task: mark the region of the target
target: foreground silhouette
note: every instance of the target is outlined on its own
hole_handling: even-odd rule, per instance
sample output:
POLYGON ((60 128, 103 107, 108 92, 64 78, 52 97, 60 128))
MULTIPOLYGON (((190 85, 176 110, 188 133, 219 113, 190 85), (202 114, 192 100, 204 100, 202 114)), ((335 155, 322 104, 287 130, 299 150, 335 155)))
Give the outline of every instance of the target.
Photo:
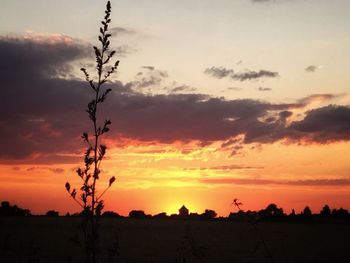
POLYGON ((83 235, 83 245, 85 252, 85 257, 84 261, 87 263, 96 263, 100 262, 99 255, 101 248, 99 244, 99 230, 100 224, 98 220, 102 213, 104 206, 104 201, 102 197, 115 181, 114 175, 109 180, 108 185, 104 190, 99 192, 98 186, 98 182, 101 176, 101 164, 104 159, 106 154, 107 146, 101 142, 102 136, 109 132, 111 123, 109 119, 104 120, 102 125, 99 113, 101 104, 105 101, 112 89, 105 87, 110 77, 117 69, 119 64, 118 60, 111 64, 110 63, 116 51, 110 49, 110 39, 112 35, 109 31, 109 26, 111 22, 111 4, 109 0, 106 5, 104 18, 101 22, 98 39, 99 43, 99 47, 93 45, 96 61, 96 80, 91 78, 86 68, 80 69, 84 73, 88 88, 92 96, 92 100, 88 103, 86 111, 90 120, 91 132, 84 132, 81 136, 87 146, 87 148, 83 158, 84 162, 84 167, 76 170, 78 176, 83 182, 79 188, 72 188, 69 182, 66 182, 65 187, 70 196, 83 210, 84 219, 81 224, 83 235))
MULTIPOLYGON (((296 223, 272 221, 258 221, 258 227, 263 239, 257 235, 250 222, 226 219, 196 220, 179 218, 155 219, 145 219, 102 217, 100 230, 101 262, 153 262, 157 263, 170 262, 211 262, 215 263, 242 262, 258 263, 272 262, 271 256, 275 262, 294 262, 298 263, 325 262, 333 263, 350 262, 350 255, 348 251, 348 238, 350 234, 350 226, 349 221, 340 223, 318 223, 300 222, 296 223), (263 240, 268 247, 266 251, 263 240)), ((67 262, 80 262, 83 255, 80 250, 79 231, 74 231, 81 220, 79 217, 49 217, 43 216, 9 217, 0 217, 0 262, 48 262, 52 263, 67 262)))

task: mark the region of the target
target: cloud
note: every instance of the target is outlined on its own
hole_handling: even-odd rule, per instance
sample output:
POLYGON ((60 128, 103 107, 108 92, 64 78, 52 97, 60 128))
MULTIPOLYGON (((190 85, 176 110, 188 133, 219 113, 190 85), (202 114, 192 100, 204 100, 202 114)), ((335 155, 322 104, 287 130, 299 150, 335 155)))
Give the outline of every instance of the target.
POLYGON ((62 35, 54 35, 45 37, 41 36, 33 36, 33 38, 13 37, 6 37, 0 36, 0 58, 1 56, 0 71, 2 77, 12 77, 16 75, 22 78, 31 78, 34 76, 38 76, 47 78, 64 76, 70 73, 72 68, 71 69, 70 63, 82 58, 88 57, 90 53, 86 45, 72 38, 62 35), (28 66, 30 64, 33 66, 28 66))
POLYGON ((228 87, 227 90, 234 91, 239 91, 243 89, 239 87, 238 87, 228 87))
POLYGON ((152 71, 156 70, 155 69, 155 67, 153 66, 141 66, 141 68, 146 69, 152 71))
POLYGON ((196 91, 196 88, 190 86, 185 84, 181 85, 177 85, 170 89, 170 93, 177 93, 192 92, 196 91))
POLYGON ((220 79, 231 76, 233 73, 234 75, 234 71, 233 69, 229 69, 222 67, 214 67, 213 65, 213 67, 205 69, 203 73, 212 77, 220 79))
POLYGON ((159 86, 164 79, 168 77, 168 73, 166 71, 157 69, 153 66, 142 66, 142 71, 138 72, 134 81, 130 83, 132 87, 139 88, 145 88, 153 86, 159 86))
POLYGON ((331 94, 330 94, 313 94, 309 96, 303 98, 298 101, 300 104, 305 105, 305 106, 316 102, 321 103, 323 103, 329 100, 331 100, 339 96, 331 94))
MULTIPOLYGON (((0 105, 0 129, 2 150, 0 154, 0 158, 21 159, 29 157, 34 158, 41 156, 44 160, 54 159, 58 162, 66 158, 61 157, 54 154, 80 149, 81 145, 75 138, 79 138, 78 126, 82 127, 77 120, 85 117, 84 110, 89 99, 89 93, 85 83, 75 78, 71 80, 69 77, 72 73, 71 63, 90 56, 89 45, 64 36, 43 36, 30 38, 16 37, 0 37, 0 78, 2 82, 1 90, 3 101, 0 105)), ((127 87, 123 87, 124 92, 127 87)), ((118 86, 117 82, 114 86, 118 86)))
POLYGON ((266 70, 260 70, 258 71, 250 71, 239 73, 233 74, 231 77, 232 79, 242 81, 253 80, 263 78, 275 78, 279 77, 279 73, 266 70))
POLYGON ((286 180, 276 180, 248 178, 206 178, 200 180, 200 182, 211 185, 216 184, 223 184, 228 185, 232 184, 243 185, 278 185, 301 186, 316 186, 314 187, 323 186, 350 186, 350 180, 341 178, 339 179, 323 179, 301 180, 290 181, 286 180))
POLYGON ((114 28, 110 28, 109 30, 112 35, 113 36, 128 35, 132 35, 136 34, 136 31, 134 29, 123 27, 112 27, 114 28))
POLYGON ((260 87, 256 90, 261 91, 270 91, 273 89, 266 87, 260 87))
MULTIPOLYGON (((160 84, 167 75, 166 71, 159 70, 152 66, 143 66, 137 83, 112 82, 105 85, 113 90, 101 110, 101 114, 112 120, 112 128, 108 138, 112 140, 130 139, 138 142, 185 143, 197 141, 204 145, 219 141, 226 142, 241 136, 239 143, 227 145, 237 152, 243 144, 257 143, 261 144, 287 140, 291 142, 328 143, 339 141, 350 140, 350 107, 331 105, 305 112, 305 118, 287 124, 286 120, 292 113, 294 109, 300 110, 315 99, 331 99, 333 95, 328 94, 316 94, 293 103, 272 103, 250 99, 227 100, 203 94, 178 94, 174 92, 169 94, 147 95, 132 88, 160 84)), ((0 144, 2 148, 0 155, 1 162, 21 161, 29 163, 33 160, 38 163, 77 162, 77 156, 84 146, 80 138, 81 132, 89 130, 90 124, 84 110, 91 98, 89 88, 85 81, 74 78, 60 78, 62 74, 71 75, 70 64, 81 58, 88 56, 85 44, 75 41, 42 39, 38 41, 33 39, 7 38, 1 37, 0 42, 0 79, 2 80, 0 112, 0 144)), ((178 92, 183 91, 187 86, 179 86, 178 92)))
POLYGON ((322 68, 322 66, 311 65, 307 67, 306 66, 305 71, 312 73, 317 71, 317 70, 322 68))
POLYGON ((331 105, 313 110, 307 112, 306 116, 303 120, 294 122, 290 125, 289 129, 299 132, 297 135, 303 135, 303 139, 311 142, 326 143, 337 141, 345 141, 350 139, 350 107, 342 106, 331 105))
POLYGON ((213 67, 205 69, 203 73, 211 77, 219 79, 225 78, 229 78, 233 80, 237 80, 242 82, 245 81, 256 80, 262 78, 274 78, 279 77, 279 73, 267 70, 265 70, 253 71, 249 70, 245 72, 241 72, 235 73, 236 72, 232 69, 228 69, 224 67, 220 66, 221 67, 214 67, 213 65, 213 67))
POLYGON ((209 167, 191 168, 186 168, 183 170, 196 170, 200 171, 207 170, 225 171, 234 170, 244 170, 257 169, 261 169, 265 168, 260 166, 256 166, 240 165, 235 164, 231 165, 225 165, 209 167))
POLYGON ((196 91, 197 90, 196 88, 186 84, 180 84, 175 81, 173 81, 170 85, 163 88, 163 90, 170 94, 181 94, 192 93, 196 91))
POLYGON ((45 167, 40 166, 38 167, 31 167, 26 169, 27 172, 31 172, 36 171, 34 172, 49 171, 57 174, 61 174, 65 172, 65 170, 61 168, 45 167))
POLYGON ((117 51, 116 52, 116 56, 121 57, 125 57, 138 51, 134 48, 128 45, 120 45, 122 46, 113 47, 113 50, 117 51))

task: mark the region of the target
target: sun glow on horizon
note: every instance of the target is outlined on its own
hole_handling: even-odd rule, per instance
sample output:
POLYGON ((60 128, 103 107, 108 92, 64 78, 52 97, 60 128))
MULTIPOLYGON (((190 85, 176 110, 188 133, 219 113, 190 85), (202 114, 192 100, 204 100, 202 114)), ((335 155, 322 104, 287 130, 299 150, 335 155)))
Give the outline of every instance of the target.
POLYGON ((178 216, 179 212, 179 209, 183 206, 185 206, 189 211, 189 213, 201 213, 198 208, 194 202, 188 202, 174 201, 164 209, 164 213, 165 211, 167 214, 168 215, 177 214, 178 216))

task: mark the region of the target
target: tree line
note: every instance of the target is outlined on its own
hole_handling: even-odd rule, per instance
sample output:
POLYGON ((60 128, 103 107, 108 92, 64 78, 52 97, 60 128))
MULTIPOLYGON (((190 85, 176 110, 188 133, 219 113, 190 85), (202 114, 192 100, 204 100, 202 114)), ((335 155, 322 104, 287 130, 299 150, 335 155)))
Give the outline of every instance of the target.
MULTIPOLYGON (((307 205, 300 213, 296 213, 294 208, 290 214, 285 213, 283 209, 279 207, 276 204, 272 203, 265 208, 258 211, 247 210, 247 211, 240 209, 236 212, 232 212, 226 217, 218 217, 216 211, 207 208, 203 213, 190 213, 188 209, 184 206, 179 209, 179 213, 168 215, 165 211, 154 215, 147 214, 142 210, 131 210, 127 216, 123 216, 113 211, 106 211, 101 214, 101 217, 106 218, 122 218, 145 219, 182 219, 205 220, 221 220, 244 221, 250 220, 261 221, 314 221, 338 219, 343 219, 350 220, 350 215, 348 210, 343 208, 332 208, 328 205, 324 205, 322 209, 317 213, 313 213, 311 209, 307 205)), ((7 201, 2 201, 0 208, 0 216, 33 216, 30 210, 21 208, 16 205, 12 205, 7 201)), ((39 216, 56 217, 60 216, 59 212, 54 210, 48 210, 45 214, 39 216)), ((83 211, 79 213, 61 215, 61 216, 72 217, 80 217, 85 215, 83 211)))

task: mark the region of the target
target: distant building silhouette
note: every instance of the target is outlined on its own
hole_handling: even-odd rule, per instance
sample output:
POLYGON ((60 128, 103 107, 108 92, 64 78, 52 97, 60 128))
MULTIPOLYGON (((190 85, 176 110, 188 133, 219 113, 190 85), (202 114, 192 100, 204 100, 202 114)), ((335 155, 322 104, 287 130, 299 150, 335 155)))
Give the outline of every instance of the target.
POLYGON ((189 215, 189 210, 183 205, 179 210, 179 217, 188 217, 189 215))

